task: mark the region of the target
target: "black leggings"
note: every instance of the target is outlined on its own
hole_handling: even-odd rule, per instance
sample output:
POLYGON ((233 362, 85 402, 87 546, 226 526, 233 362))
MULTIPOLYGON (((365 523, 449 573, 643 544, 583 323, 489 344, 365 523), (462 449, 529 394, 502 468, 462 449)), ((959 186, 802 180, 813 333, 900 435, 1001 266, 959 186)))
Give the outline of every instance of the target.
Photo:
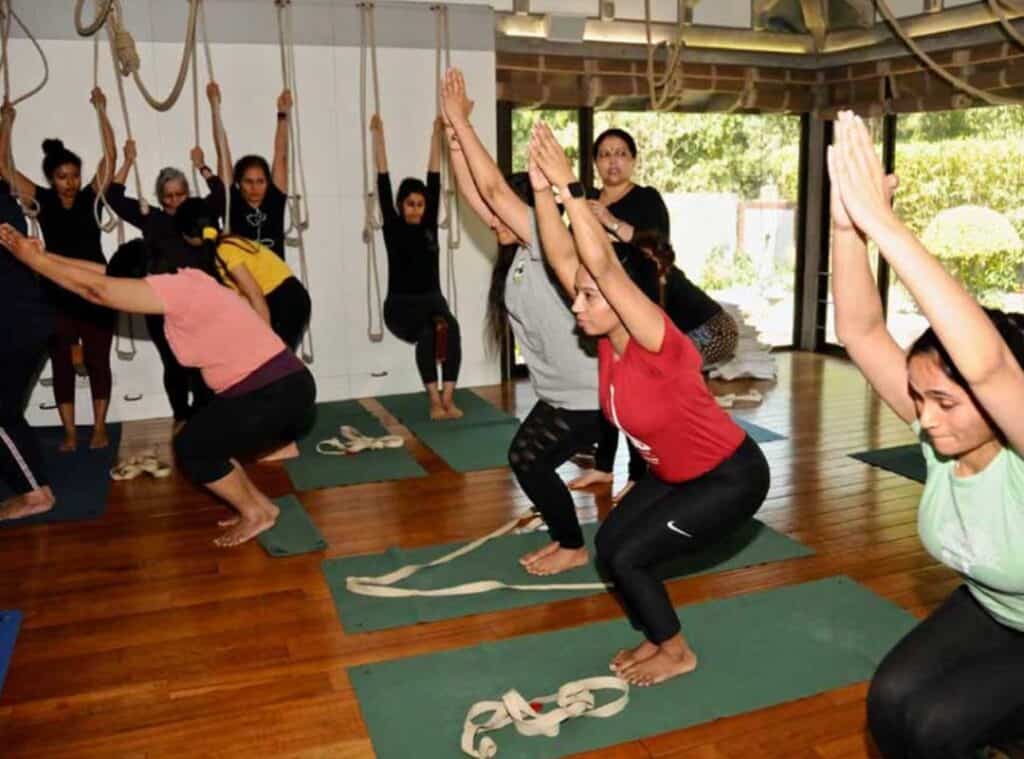
POLYGON ((543 517, 553 541, 565 548, 581 548, 584 542, 571 494, 556 469, 582 447, 593 444, 597 439, 600 411, 558 409, 543 401, 538 401, 520 427, 511 443, 508 456, 510 465, 522 489, 543 517))
POLYGON ((163 367, 163 383, 172 409, 174 421, 186 421, 200 408, 213 398, 213 393, 204 382, 199 369, 183 367, 179 362, 168 344, 164 330, 164 317, 160 315, 146 315, 146 323, 150 338, 159 353, 163 367))
POLYGON ((660 644, 680 632, 680 624, 663 583, 657 576, 658 565, 681 554, 698 552, 711 546, 743 525, 758 511, 767 494, 770 477, 768 465, 759 447, 747 436, 735 453, 711 471, 695 479, 676 484, 666 483, 649 474, 638 482, 606 519, 596 536, 597 566, 603 578, 614 584, 614 590, 634 628, 642 632, 651 643, 660 644))
POLYGON ((291 276, 265 296, 270 313, 272 329, 293 352, 297 350, 311 315, 311 302, 309 294, 297 278, 291 276))
POLYGON ((461 348, 461 337, 458 322, 449 309, 447 302, 441 292, 421 294, 393 294, 388 296, 384 304, 384 318, 386 326, 397 338, 416 345, 416 362, 423 384, 429 386, 437 384, 435 316, 443 318, 447 325, 446 359, 442 364, 442 378, 444 382, 457 382, 462 359, 461 348))
POLYGON ((961 586, 931 615, 910 632, 886 655, 872 681, 867 700, 868 723, 875 741, 885 759, 973 759, 987 743, 1024 738, 1024 633, 998 623, 974 598, 965 586, 961 586))
POLYGON ((81 341, 83 348, 83 360, 88 374, 93 401, 110 399, 112 385, 110 354, 115 324, 115 313, 105 310, 93 315, 77 315, 57 309, 55 323, 55 333, 50 339, 49 347, 53 377, 54 398, 59 405, 75 403, 75 374, 71 353, 72 346, 81 341))
POLYGON ((174 448, 178 463, 188 478, 199 484, 206 484, 220 479, 232 472, 231 459, 255 455, 296 439, 313 424, 316 391, 313 376, 304 368, 244 395, 229 397, 218 395, 190 419, 174 439, 174 448))
POLYGON ((19 347, 5 347, 0 354, 1 367, 0 374, 0 479, 17 495, 37 490, 48 482, 37 439, 24 416, 24 409, 33 383, 38 374, 45 356, 46 348, 45 338, 19 347))

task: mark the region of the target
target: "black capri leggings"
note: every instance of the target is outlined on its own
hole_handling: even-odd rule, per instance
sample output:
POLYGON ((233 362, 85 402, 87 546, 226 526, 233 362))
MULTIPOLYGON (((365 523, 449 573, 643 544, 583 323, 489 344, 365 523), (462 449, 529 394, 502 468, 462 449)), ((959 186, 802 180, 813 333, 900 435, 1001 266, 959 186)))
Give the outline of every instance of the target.
POLYGON ((112 388, 112 376, 110 354, 116 319, 116 313, 105 309, 98 309, 82 314, 78 314, 56 308, 55 332, 50 338, 49 346, 55 399, 59 405, 75 403, 75 374, 71 354, 72 346, 81 341, 83 349, 83 358, 89 379, 93 401, 109 400, 112 388))
POLYGON ((748 436, 731 456, 711 471, 695 479, 676 484, 666 483, 649 474, 641 479, 604 521, 596 536, 597 566, 604 579, 614 584, 614 590, 632 625, 653 643, 660 644, 680 632, 680 624, 663 583, 656 575, 658 565, 683 553, 693 553, 707 548, 737 530, 757 512, 767 495, 770 478, 768 465, 759 447, 748 436))
POLYGON ((168 343, 164 330, 164 315, 146 315, 146 323, 150 338, 159 353, 163 367, 163 382, 172 410, 174 420, 178 422, 187 420, 200 408, 213 399, 213 393, 206 385, 198 369, 181 366, 168 343))
POLYGON ((510 445, 508 457, 510 465, 521 488, 543 517, 553 541, 565 548, 575 549, 584 546, 583 537, 570 491, 555 470, 581 448, 594 443, 598 435, 600 411, 558 409, 543 401, 538 401, 518 430, 510 445))
POLYGON ((447 324, 446 358, 442 365, 442 378, 444 382, 457 382, 462 359, 460 330, 456 318, 450 311, 446 300, 440 292, 420 294, 393 294, 388 296, 384 304, 384 318, 386 326, 397 338, 416 345, 416 362, 423 384, 428 386, 437 384, 436 353, 436 335, 434 321, 435 315, 443 318, 447 324))
POLYGON ((272 329, 293 352, 297 350, 311 315, 311 301, 308 292, 297 278, 291 276, 265 296, 270 313, 272 329))
POLYGON ((295 440, 313 424, 316 391, 313 377, 306 368, 244 395, 229 397, 218 395, 190 419, 175 438, 174 447, 178 464, 189 479, 198 484, 206 484, 221 479, 232 471, 231 459, 250 456, 265 452, 276 446, 295 440))
POLYGON ((40 370, 46 351, 45 337, 32 342, 26 342, 19 346, 5 346, 0 353, 0 364, 4 368, 0 372, 0 479, 17 495, 37 490, 48 482, 42 456, 36 436, 24 417, 24 410, 32 385, 40 370))
POLYGON ((870 685, 867 704, 868 722, 874 740, 885 759, 975 759, 980 749, 990 743, 1024 738, 1024 633, 997 622, 974 598, 966 586, 961 586, 931 615, 904 637, 884 658, 870 685))

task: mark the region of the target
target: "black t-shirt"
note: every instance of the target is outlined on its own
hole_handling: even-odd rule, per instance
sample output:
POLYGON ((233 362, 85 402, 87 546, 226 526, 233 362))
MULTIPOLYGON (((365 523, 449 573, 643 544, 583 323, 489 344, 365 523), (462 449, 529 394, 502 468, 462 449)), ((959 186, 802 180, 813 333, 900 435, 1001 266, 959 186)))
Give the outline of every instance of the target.
POLYGON ((638 231, 643 230, 653 230, 661 234, 666 240, 670 239, 670 223, 668 211, 659 192, 653 187, 636 185, 621 198, 607 207, 609 212, 618 219, 631 225, 638 231))
POLYGON ((682 271, 673 265, 666 274, 664 297, 664 309, 674 324, 683 332, 689 332, 705 323, 723 310, 721 305, 688 279, 682 271))
MULTIPOLYGON (((144 240, 162 251, 168 263, 177 268, 195 267, 199 262, 196 250, 185 244, 174 218, 158 207, 150 206, 147 213, 143 214, 139 200, 127 196, 125 185, 118 183, 112 183, 106 193, 108 202, 118 216, 142 232, 144 240)), ((218 213, 211 202, 212 194, 204 200, 214 213, 218 213)))
POLYGON ((383 221, 383 231, 389 265, 388 294, 420 294, 441 292, 439 262, 438 227, 438 212, 440 192, 440 174, 435 172, 428 172, 426 206, 422 221, 417 225, 407 224, 397 211, 394 203, 389 173, 378 173, 378 193, 383 221))
MULTIPOLYGON (((245 201, 237 187, 232 184, 231 188, 230 233, 256 241, 273 250, 280 258, 285 259, 285 216, 288 196, 279 189, 273 182, 269 182, 266 193, 260 205, 254 208, 245 201)), ((224 185, 215 174, 206 180, 211 191, 206 202, 223 218, 224 212, 224 185)))
MULTIPOLYGON (((94 208, 96 193, 91 183, 80 188, 70 209, 64 207, 54 188, 37 186, 35 196, 39 206, 38 220, 47 250, 65 257, 102 264, 106 264, 101 242, 101 231, 96 221, 94 208)), ((90 303, 79 296, 51 283, 47 283, 46 289, 53 302, 60 310, 78 318, 112 318, 114 312, 90 303)))
MULTIPOLYGON (((36 274, 5 250, 0 250, 0 319, 6 328, 6 334, 2 342, 2 348, 5 352, 40 343, 53 332, 53 320, 52 307, 43 290, 42 282, 36 274)), ((27 225, 19 203, 11 196, 9 184, 0 179, 0 223, 8 223, 27 235, 27 225)))

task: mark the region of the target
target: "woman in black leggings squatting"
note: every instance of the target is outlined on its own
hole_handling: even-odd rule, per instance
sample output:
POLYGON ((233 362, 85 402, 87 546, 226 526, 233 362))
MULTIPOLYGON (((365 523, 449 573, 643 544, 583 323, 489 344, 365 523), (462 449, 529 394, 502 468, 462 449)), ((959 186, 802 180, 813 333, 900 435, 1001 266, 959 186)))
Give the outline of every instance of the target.
POLYGON ((428 394, 431 419, 456 419, 463 415, 454 402, 454 393, 461 364, 461 337, 458 323, 441 291, 438 222, 440 186, 440 151, 443 127, 440 120, 435 121, 431 141, 426 184, 415 178, 404 178, 399 187, 397 202, 393 204, 382 119, 376 113, 370 122, 378 180, 378 194, 384 225, 383 230, 388 260, 388 285, 384 308, 384 322, 395 337, 416 345, 416 361, 419 374, 428 394), (445 356, 442 365, 442 391, 437 388, 437 336, 439 331, 445 333, 445 356))

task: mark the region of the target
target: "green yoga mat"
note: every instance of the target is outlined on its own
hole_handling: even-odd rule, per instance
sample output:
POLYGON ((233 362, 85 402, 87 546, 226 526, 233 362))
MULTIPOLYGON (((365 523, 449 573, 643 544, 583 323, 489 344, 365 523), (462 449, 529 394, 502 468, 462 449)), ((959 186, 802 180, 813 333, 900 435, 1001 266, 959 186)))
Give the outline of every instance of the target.
MULTIPOLYGON (((502 590, 476 595, 430 598, 381 599, 349 593, 344 587, 347 576, 378 576, 409 564, 424 564, 464 544, 455 543, 408 550, 394 548, 384 553, 325 560, 323 570, 343 626, 348 633, 372 631, 534 605, 591 595, 605 591, 570 591, 538 592, 502 590)), ((497 538, 478 550, 444 565, 424 571, 400 583, 400 587, 423 589, 451 586, 477 580, 494 579, 510 584, 597 583, 600 579, 592 564, 549 578, 537 578, 527 574, 518 563, 519 557, 546 544, 551 539, 545 531, 497 538)), ((707 552, 679 557, 661 568, 660 575, 666 578, 736 569, 786 559, 811 555, 813 551, 753 519, 749 525, 707 552)), ((590 524, 583 527, 585 541, 592 547, 598 525, 590 524)))
POLYGON ((299 501, 293 494, 273 500, 280 509, 278 520, 274 527, 258 536, 258 540, 270 557, 284 557, 326 550, 328 544, 299 501))
POLYGON ((286 462, 285 467, 295 488, 301 491, 348 485, 421 477, 427 475, 405 448, 367 451, 354 456, 327 456, 316 453, 316 446, 319 441, 338 436, 339 426, 352 425, 368 436, 383 436, 388 432, 376 418, 355 401, 339 401, 318 404, 315 422, 310 432, 299 441, 300 457, 286 462))
MULTIPOLYGON (((511 727, 492 733, 501 759, 556 757, 618 744, 809 696, 869 679, 883 656, 917 623, 911 615, 844 576, 678 608, 683 628, 701 663, 694 672, 650 688, 631 688, 626 710, 608 719, 578 719, 564 722, 557 737, 523 737, 511 727)), ((479 700, 497 700, 509 689, 517 689, 527 699, 554 693, 565 682, 608 673, 608 663, 616 650, 637 644, 638 636, 623 619, 445 652, 348 669, 378 759, 460 756, 459 743, 467 710, 479 700), (394 729, 399 718, 403 729, 394 729)), ((602 704, 619 694, 597 693, 602 704)))
POLYGON ((458 473, 508 466, 508 448, 519 425, 519 420, 496 407, 471 391, 457 389, 454 400, 465 415, 459 420, 430 420, 426 393, 419 393, 385 396, 377 399, 389 412, 397 418, 425 445, 430 448, 458 473))
POLYGON ((871 465, 903 476, 921 483, 926 479, 926 464, 919 443, 851 454, 852 457, 871 465))
POLYGON ((763 443, 786 439, 784 436, 765 428, 759 426, 740 417, 733 416, 734 421, 742 428, 746 431, 753 441, 757 443, 763 443))
MULTIPOLYGON (((57 449, 64 436, 62 427, 34 428, 42 454, 45 472, 56 499, 55 507, 49 512, 20 519, 0 522, 2 528, 33 524, 89 520, 99 518, 105 513, 111 482, 109 472, 114 466, 117 458, 122 428, 117 422, 107 425, 110 443, 106 449, 89 450, 90 428, 78 428, 77 433, 78 450, 63 454, 57 449)), ((0 483, 0 502, 12 494, 11 490, 0 483)))
POLYGON ((378 402, 394 416, 411 429, 422 424, 451 428, 512 421, 515 417, 499 409, 470 390, 457 389, 454 397, 456 405, 464 412, 461 419, 435 421, 430 419, 427 394, 423 392, 383 396, 377 398, 378 402))

